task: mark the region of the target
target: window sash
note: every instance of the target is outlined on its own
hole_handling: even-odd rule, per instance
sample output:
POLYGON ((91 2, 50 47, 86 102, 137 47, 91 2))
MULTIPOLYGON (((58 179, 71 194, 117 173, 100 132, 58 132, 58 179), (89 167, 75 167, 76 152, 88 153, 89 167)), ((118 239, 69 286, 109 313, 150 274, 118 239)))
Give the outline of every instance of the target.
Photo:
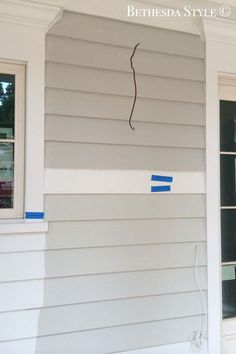
MULTIPOLYGON (((226 198, 225 196, 229 195, 226 190, 222 198, 222 187, 228 186, 228 177, 231 177, 232 171, 226 173, 227 181, 223 179, 224 175, 224 169, 231 168, 231 166, 225 166, 226 160, 220 164, 221 198, 220 206, 221 214, 220 221, 221 219, 221 249, 222 257, 221 261, 222 271, 222 317, 224 322, 230 319, 235 321, 236 317, 235 310, 235 303, 231 302, 234 297, 235 287, 235 271, 236 259, 234 259, 234 250, 235 246, 233 240, 229 227, 236 227, 231 225, 234 220, 234 215, 232 214, 236 208, 236 201, 232 198, 226 198)), ((221 139, 224 132, 220 128, 220 159, 236 159, 236 153, 234 150, 234 146, 232 146, 232 140, 229 145, 227 141, 221 139)), ((219 93, 219 97, 220 101, 236 101, 235 88, 232 86, 220 86, 219 93)), ((220 111, 220 126, 221 124, 221 109, 220 111)))
POLYGON ((0 139, 0 143, 5 142, 9 142, 14 144, 14 183, 13 204, 13 208, 0 209, 0 219, 17 218, 22 218, 23 216, 24 185, 24 132, 25 110, 25 66, 21 64, 16 64, 10 63, 0 62, 0 72, 2 73, 15 75, 15 134, 14 139, 0 139))

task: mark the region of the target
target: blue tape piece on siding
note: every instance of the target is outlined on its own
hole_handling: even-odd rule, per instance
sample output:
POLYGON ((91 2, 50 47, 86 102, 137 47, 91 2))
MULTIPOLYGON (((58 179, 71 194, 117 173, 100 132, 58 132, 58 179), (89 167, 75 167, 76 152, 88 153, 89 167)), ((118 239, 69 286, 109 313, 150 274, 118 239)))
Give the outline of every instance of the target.
POLYGON ((151 192, 164 192, 171 191, 171 186, 152 186, 151 188, 151 192))
POLYGON ((167 182, 171 182, 169 183, 173 182, 173 177, 169 176, 153 175, 151 177, 152 182, 153 181, 167 182))
POLYGON ((44 212, 25 212, 25 218, 28 219, 40 219, 40 220, 44 219, 44 212))

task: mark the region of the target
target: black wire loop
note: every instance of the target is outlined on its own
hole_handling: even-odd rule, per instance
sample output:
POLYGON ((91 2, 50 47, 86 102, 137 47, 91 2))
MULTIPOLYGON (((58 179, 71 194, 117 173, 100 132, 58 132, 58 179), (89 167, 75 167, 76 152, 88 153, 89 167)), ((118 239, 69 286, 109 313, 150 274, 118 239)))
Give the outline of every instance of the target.
POLYGON ((137 48, 140 44, 141 43, 137 43, 134 48, 133 52, 130 58, 130 62, 133 73, 134 88, 135 90, 134 94, 134 98, 132 107, 129 119, 129 125, 132 130, 136 129, 132 126, 132 122, 131 122, 135 106, 137 98, 137 91, 136 74, 135 69, 133 65, 133 58, 137 49, 137 48))

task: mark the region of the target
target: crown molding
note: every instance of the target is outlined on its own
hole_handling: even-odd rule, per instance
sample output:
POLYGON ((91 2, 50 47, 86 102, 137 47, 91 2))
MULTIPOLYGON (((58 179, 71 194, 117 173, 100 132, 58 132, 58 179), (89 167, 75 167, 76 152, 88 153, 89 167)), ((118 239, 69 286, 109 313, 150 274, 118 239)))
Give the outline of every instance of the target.
POLYGON ((31 26, 38 27, 48 30, 51 26, 61 18, 63 10, 63 8, 59 6, 54 6, 26 0, 0 0, 0 20, 2 21, 14 23, 31 26))
MULTIPOLYGON (((181 12, 187 0, 180 0, 176 6, 176 0, 82 0, 37 0, 37 3, 32 0, 0 0, 0 20, 45 28, 47 30, 56 22, 61 18, 63 10, 99 16, 161 28, 174 30, 198 35, 200 34, 203 41, 207 39, 224 41, 230 43, 236 43, 236 33, 234 29, 236 21, 236 8, 232 6, 230 18, 211 17, 213 18, 181 17, 161 17, 157 18, 147 17, 127 17, 127 5, 133 5, 138 8, 153 8, 157 7, 164 8, 173 8, 177 9, 181 12)), ((214 5, 218 10, 222 0, 213 1, 199 0, 188 0, 188 4, 197 8, 201 7, 210 8, 214 5)), ((229 4, 229 0, 225 1, 229 4)))
POLYGON ((231 5, 231 12, 229 19, 236 19, 236 13, 235 0, 188 0, 186 3, 186 0, 109 0, 36 0, 40 3, 44 3, 62 6, 64 10, 69 11, 86 14, 119 20, 132 23, 136 23, 159 28, 167 29, 189 33, 196 35, 200 34, 199 26, 196 26, 197 17, 187 17, 183 16, 179 17, 145 17, 141 16, 137 17, 127 17, 127 6, 133 6, 139 9, 146 9, 148 8, 153 9, 157 8, 164 9, 168 8, 177 9, 180 13, 184 14, 184 6, 188 5, 194 8, 204 8, 209 10, 213 8, 219 10, 223 4, 227 4, 231 5))
POLYGON ((206 41, 210 41, 208 40, 222 42, 233 44, 236 45, 236 22, 235 20, 219 18, 203 18, 199 24, 199 28, 202 38, 206 41))

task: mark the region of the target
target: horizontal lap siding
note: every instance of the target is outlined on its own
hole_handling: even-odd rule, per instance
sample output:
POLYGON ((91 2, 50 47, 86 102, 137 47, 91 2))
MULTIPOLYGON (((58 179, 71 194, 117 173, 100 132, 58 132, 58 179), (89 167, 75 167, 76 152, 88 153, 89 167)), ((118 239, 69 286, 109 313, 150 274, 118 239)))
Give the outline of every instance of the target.
POLYGON ((206 239, 205 220, 202 218, 194 218, 170 219, 166 219, 116 220, 89 221, 55 222, 50 222, 47 243, 47 248, 54 249, 72 247, 91 247, 114 246, 138 244, 158 244, 163 243, 205 241, 206 239))
MULTIPOLYGON (((2 281, 0 285, 0 323, 4 324, 1 335, 0 352, 7 354, 101 354, 141 348, 188 340, 190 332, 198 329, 201 323, 201 303, 194 276, 196 245, 199 251, 199 278, 204 290, 206 289, 206 258, 205 195, 199 194, 137 195, 53 194, 48 191, 45 197, 45 214, 49 224, 46 244, 34 235, 3 235, 0 239, 0 271, 2 281)), ((61 20, 49 31, 46 44, 45 133, 45 168, 56 169, 162 170, 167 171, 205 172, 204 150, 205 146, 204 125, 204 45, 197 36, 133 24, 66 12, 61 20), (136 53, 134 61, 137 74, 138 96, 133 118, 134 132, 128 127, 128 120, 133 101, 134 88, 129 59, 136 42, 141 43, 136 53)))
POLYGON ((193 195, 189 194, 183 195, 172 194, 155 196, 153 193, 152 195, 47 195, 45 198, 45 210, 49 221, 78 220, 133 219, 165 218, 192 217, 204 217, 205 213, 205 200, 204 196, 199 194, 193 195))
POLYGON ((45 164, 46 168, 75 169, 117 169, 140 170, 159 170, 182 171, 204 171, 205 167, 204 150, 202 149, 151 147, 136 146, 118 145, 104 144, 52 142, 45 143, 46 150, 45 155, 46 160, 45 164))
POLYGON ((201 316, 192 316, 189 317, 167 320, 125 325, 79 332, 68 333, 59 335, 51 335, 37 338, 37 340, 31 339, 18 340, 0 343, 0 350, 5 354, 31 354, 35 352, 35 348, 37 353, 50 354, 54 353, 59 354, 63 354, 67 353, 74 354, 99 354, 110 353, 117 351, 129 350, 142 348, 187 340, 186 333, 190 333, 197 328, 201 327, 201 316))
POLYGON ((0 317, 0 324, 2 329, 0 335, 0 341, 6 340, 35 337, 36 333, 43 336, 77 331, 84 331, 92 329, 133 324, 143 322, 158 321, 173 318, 193 316, 202 314, 201 303, 197 292, 188 292, 190 293, 171 294, 155 296, 106 301, 54 307, 24 311, 2 313, 0 317), (40 315, 40 320, 38 325, 38 329, 35 330, 34 324, 38 319, 40 315), (16 327, 13 339, 12 326, 16 327), (25 326, 20 325, 24 322, 25 326))
MULTIPOLYGON (((109 43, 105 44, 92 42, 84 40, 66 38, 48 35, 47 40, 47 51, 46 56, 47 62, 76 65, 81 65, 93 68, 97 68, 109 70, 121 71, 130 73, 129 61, 127 59, 131 53, 131 49, 126 47, 109 45, 109 43)), ((202 60, 198 58, 189 58, 185 56, 181 56, 163 53, 143 50, 143 42, 139 47, 139 55, 135 57, 135 69, 138 74, 144 74, 148 75, 193 80, 200 81, 204 81, 204 65, 202 60)))
POLYGON ((106 19, 102 19, 98 17, 82 15, 78 15, 70 12, 66 12, 63 17, 63 20, 58 23, 50 30, 50 34, 66 37, 85 40, 117 46, 129 47, 133 47, 136 43, 140 42, 144 50, 150 51, 166 53, 196 58, 204 58, 204 46, 199 37, 192 35, 145 26, 106 19))
POLYGON ((206 237, 205 222, 204 218, 189 218, 171 219, 167 218, 165 219, 150 219, 108 220, 70 221, 50 222, 49 227, 49 232, 47 238, 47 243, 45 246, 45 235, 39 233, 35 234, 19 235, 21 234, 3 235, 0 236, 0 253, 40 250, 49 249, 85 248, 94 247, 116 246, 170 243, 205 241, 206 237))
MULTIPOLYGON (((143 245, 112 247, 56 250, 42 251, 2 254, 0 258, 0 271, 1 281, 14 281, 30 279, 41 279, 44 275, 44 269, 46 272, 46 277, 53 277, 82 275, 117 272, 157 269, 173 268, 178 267, 193 267, 195 263, 195 251, 194 247, 195 243, 179 243, 177 244, 143 245), (41 265, 45 265, 45 270, 41 265)), ((205 247, 204 243, 199 243, 200 265, 206 265, 205 247)))
MULTIPOLYGON (((91 68, 54 63, 48 63, 46 67, 46 87, 59 89, 106 94, 111 94, 121 96, 133 96, 133 79, 131 73, 127 73, 91 68)), ((203 103, 204 101, 203 83, 195 81, 182 80, 143 75, 137 74, 138 97, 142 98, 167 100, 197 103, 203 103)))
MULTIPOLYGON (((62 21, 52 28, 47 39, 46 92, 46 128, 45 133, 46 169, 96 169, 155 170, 205 172, 204 150, 205 146, 204 125, 204 48, 199 38, 189 35, 70 13, 66 13, 62 21), (133 82, 129 59, 136 42, 141 42, 134 59, 138 89, 138 96, 133 118, 134 132, 128 127, 128 119, 133 100, 133 82)), ((45 288, 45 306, 83 302, 88 302, 86 315, 83 319, 84 326, 92 310, 91 322, 85 328, 65 326, 67 330, 86 331, 73 335, 81 340, 81 347, 71 344, 71 351, 82 353, 101 353, 126 350, 188 339, 189 328, 168 336, 157 334, 154 343, 145 330, 141 341, 135 336, 130 344, 130 331, 127 325, 138 321, 155 321, 158 313, 158 326, 164 326, 167 318, 179 317, 180 324, 184 316, 192 316, 190 327, 197 328, 198 318, 199 295, 194 281, 195 243, 199 246, 200 275, 202 286, 206 287, 205 269, 206 261, 205 198, 203 194, 157 195, 101 195, 51 194, 48 190, 45 199, 45 212, 50 223, 47 244, 48 250, 45 257, 47 282, 45 288), (104 301, 104 307, 97 324, 108 328, 101 331, 100 340, 93 348, 93 334, 97 319, 93 309, 95 301, 104 301), (117 340, 104 334, 117 324, 123 333, 117 340), (125 300, 110 303, 110 299, 129 298, 127 308, 125 300), (106 306, 110 306, 108 322, 104 322, 106 317, 106 306), (158 301, 163 301, 163 319, 161 313, 158 301), (121 321, 116 323, 117 310, 121 321), (153 317, 148 317, 149 307, 153 317), (185 300, 183 309, 180 298, 185 300), (174 304, 179 308, 175 314, 174 304), (158 298, 151 297, 158 293, 158 298)), ((48 344, 54 351, 56 346, 52 336, 47 342, 42 338, 41 352, 48 344)), ((41 314, 42 330, 46 328, 50 315, 41 314)), ((71 317, 75 316, 76 307, 72 307, 71 317)), ((55 307, 59 320, 63 316, 55 307)), ((65 307, 65 317, 70 309, 65 307)), ((58 327, 58 333, 64 330, 58 327)))
POLYGON ((12 252, 28 251, 37 250, 43 250, 45 247, 45 234, 39 233, 28 233, 26 234, 5 234, 0 235, 0 256, 2 254, 1 253, 12 252))
POLYGON ((196 148, 200 149, 205 147, 204 136, 204 128, 199 126, 180 125, 151 123, 149 124, 139 122, 135 122, 136 131, 134 135, 129 126, 123 122, 116 120, 96 119, 80 117, 75 119, 74 117, 48 115, 46 122, 46 141, 71 142, 79 142, 86 143, 91 140, 94 143, 123 145, 124 144, 134 146, 134 145, 145 146, 159 146, 173 147, 196 148), (58 129, 54 129, 56 125, 58 129), (106 134, 108 130, 110 134, 106 134))
MULTIPOLYGON (((9 282, 4 282, 0 283, 0 311, 9 311, 29 309, 42 308, 42 301, 40 293, 44 287, 47 293, 43 306, 48 307, 71 304, 110 300, 135 297, 149 296, 174 293, 190 292, 197 291, 197 288, 194 277, 194 272, 192 267, 180 268, 158 269, 150 270, 117 272, 98 274, 81 275, 43 279, 39 279, 9 282)), ((199 268, 199 278, 204 289, 206 289, 206 269, 204 265, 199 268)))
MULTIPOLYGON (((133 101, 133 97, 110 95, 112 94, 107 95, 99 93, 93 93, 46 88, 46 113, 53 115, 61 115, 78 117, 99 118, 114 120, 123 120, 126 127, 127 125, 127 121, 133 101)), ((199 125, 204 125, 204 109, 203 105, 195 103, 181 102, 166 100, 156 100, 140 98, 136 101, 135 114, 132 121, 171 123, 174 124, 199 125)))

